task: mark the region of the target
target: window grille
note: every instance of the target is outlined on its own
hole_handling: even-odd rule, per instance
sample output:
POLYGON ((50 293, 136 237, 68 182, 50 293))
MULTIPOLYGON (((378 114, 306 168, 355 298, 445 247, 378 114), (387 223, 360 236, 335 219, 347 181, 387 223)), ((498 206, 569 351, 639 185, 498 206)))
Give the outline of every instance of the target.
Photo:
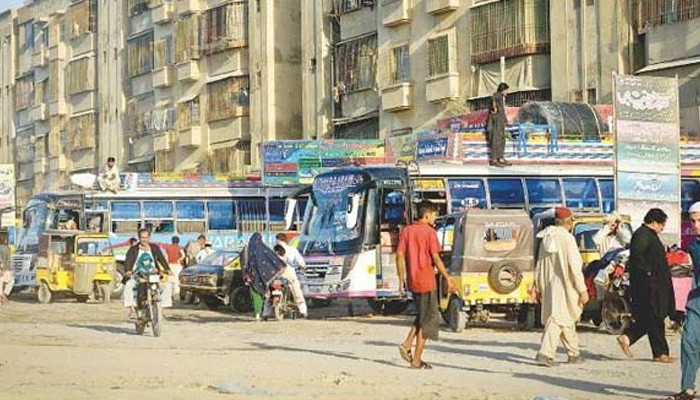
POLYGON ((84 57, 70 62, 66 68, 66 90, 68 95, 71 95, 87 91, 94 90, 95 86, 94 81, 94 58, 90 57, 84 57))
POLYGON ((367 36, 337 45, 336 50, 336 74, 337 84, 342 86, 344 93, 349 93, 362 90, 370 89, 375 86, 376 71, 377 37, 375 34, 367 36))
POLYGON ((194 99, 184 102, 179 103, 177 106, 177 124, 178 130, 183 130, 188 129, 194 126, 200 126, 200 112, 199 97, 195 97, 194 99))
POLYGON ((240 116, 248 115, 249 97, 249 81, 248 76, 232 77, 208 84, 208 111, 207 118, 209 122, 213 121, 240 116))
POLYGON ((234 2, 211 9, 206 12, 204 27, 204 35, 205 49, 207 53, 212 53, 232 48, 241 47, 247 45, 248 33, 248 2, 234 2))
POLYGON ((450 53, 449 38, 447 34, 432 39, 428 40, 428 73, 429 77, 439 76, 440 75, 450 73, 450 53))
POLYGON ((403 45, 392 49, 390 57, 390 71, 389 84, 405 83, 410 81, 410 62, 409 45, 403 45))
POLYGON ((67 125, 67 133, 70 138, 71 149, 80 149, 93 148, 95 140, 95 117, 94 113, 89 113, 79 116, 70 118, 67 125))
POLYGON ((643 34, 649 29, 657 26, 675 23, 695 19, 700 17, 700 0, 634 0, 632 4, 632 17, 633 23, 638 33, 643 34))
POLYGON ((34 105, 35 94, 34 73, 29 74, 25 75, 18 79, 15 84, 15 106, 16 110, 20 110, 25 109, 34 105))
POLYGON ((173 62, 173 40, 172 36, 167 36, 162 39, 155 42, 154 45, 154 69, 157 69, 171 65, 173 62))
POLYGON ((153 32, 152 31, 134 38, 128 41, 127 47, 128 49, 128 72, 130 77, 141 75, 152 71, 154 62, 153 32))
POLYGON ((200 49, 200 22, 199 15, 195 14, 191 14, 177 21, 175 25, 175 63, 183 63, 200 57, 199 51, 200 49))

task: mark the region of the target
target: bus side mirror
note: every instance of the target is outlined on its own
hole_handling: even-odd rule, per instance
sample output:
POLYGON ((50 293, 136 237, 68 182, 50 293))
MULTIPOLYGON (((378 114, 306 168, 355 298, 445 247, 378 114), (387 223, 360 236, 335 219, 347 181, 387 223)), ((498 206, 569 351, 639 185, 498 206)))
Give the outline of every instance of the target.
POLYGON ((359 215, 359 211, 360 195, 358 194, 352 194, 349 199, 349 208, 346 217, 346 225, 347 229, 354 229, 357 224, 359 215))
POLYGON ((293 223, 296 208, 297 200, 288 198, 285 202, 285 230, 290 230, 293 223))

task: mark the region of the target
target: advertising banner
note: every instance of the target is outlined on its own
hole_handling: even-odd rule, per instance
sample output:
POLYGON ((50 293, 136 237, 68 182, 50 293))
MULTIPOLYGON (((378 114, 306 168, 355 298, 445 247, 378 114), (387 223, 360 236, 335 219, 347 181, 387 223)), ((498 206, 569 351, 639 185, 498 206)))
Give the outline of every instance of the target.
MULTIPOLYGON (((0 210, 15 207, 15 187, 14 164, 0 164, 0 210)), ((0 226, 5 227, 13 226, 14 222, 15 212, 6 212, 2 214, 2 219, 0 222, 0 226)))
POLYGON ((674 78, 628 76, 616 75, 614 79, 615 159, 616 198, 618 211, 631 216, 633 227, 638 227, 643 221, 643 217, 650 208, 661 208, 669 217, 665 230, 661 237, 665 244, 680 243, 681 230, 680 219, 681 214, 680 191, 680 132, 678 100, 678 81, 674 78))

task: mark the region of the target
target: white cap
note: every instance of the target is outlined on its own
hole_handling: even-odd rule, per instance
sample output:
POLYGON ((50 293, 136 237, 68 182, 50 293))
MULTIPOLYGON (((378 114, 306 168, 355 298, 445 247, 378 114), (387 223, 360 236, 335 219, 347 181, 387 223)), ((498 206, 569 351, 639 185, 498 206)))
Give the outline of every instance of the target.
POLYGON ((689 209, 689 214, 694 213, 700 213, 700 201, 696 201, 698 202, 693 203, 689 209))

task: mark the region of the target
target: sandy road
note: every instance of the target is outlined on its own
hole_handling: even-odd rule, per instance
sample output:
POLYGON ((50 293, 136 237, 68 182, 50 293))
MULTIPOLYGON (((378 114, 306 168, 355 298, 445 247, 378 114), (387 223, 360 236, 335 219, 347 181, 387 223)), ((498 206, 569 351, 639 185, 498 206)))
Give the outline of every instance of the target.
MULTIPOLYGON (((255 323, 246 317, 194 308, 170 309, 161 338, 136 335, 119 304, 80 304, 67 300, 43 306, 24 299, 0 306, 0 399, 233 399, 274 398, 289 399, 531 399, 536 395, 558 396, 567 399, 660 399, 678 387, 679 365, 662 365, 650 362, 650 352, 646 340, 633 348, 638 360, 622 359, 612 337, 590 329, 582 329, 581 340, 587 360, 583 365, 564 365, 551 369, 534 366, 532 361, 539 344, 539 332, 524 333, 515 331, 506 323, 495 324, 496 328, 473 328, 458 334, 442 330, 440 342, 429 344, 425 359, 435 365, 432 371, 410 370, 400 358, 395 345, 405 336, 411 317, 348 317, 344 304, 321 310, 312 310, 312 320, 255 323)), ((671 353, 678 356, 679 336, 670 337, 671 353)), ((357 312, 368 312, 363 302, 357 302, 357 312)))

